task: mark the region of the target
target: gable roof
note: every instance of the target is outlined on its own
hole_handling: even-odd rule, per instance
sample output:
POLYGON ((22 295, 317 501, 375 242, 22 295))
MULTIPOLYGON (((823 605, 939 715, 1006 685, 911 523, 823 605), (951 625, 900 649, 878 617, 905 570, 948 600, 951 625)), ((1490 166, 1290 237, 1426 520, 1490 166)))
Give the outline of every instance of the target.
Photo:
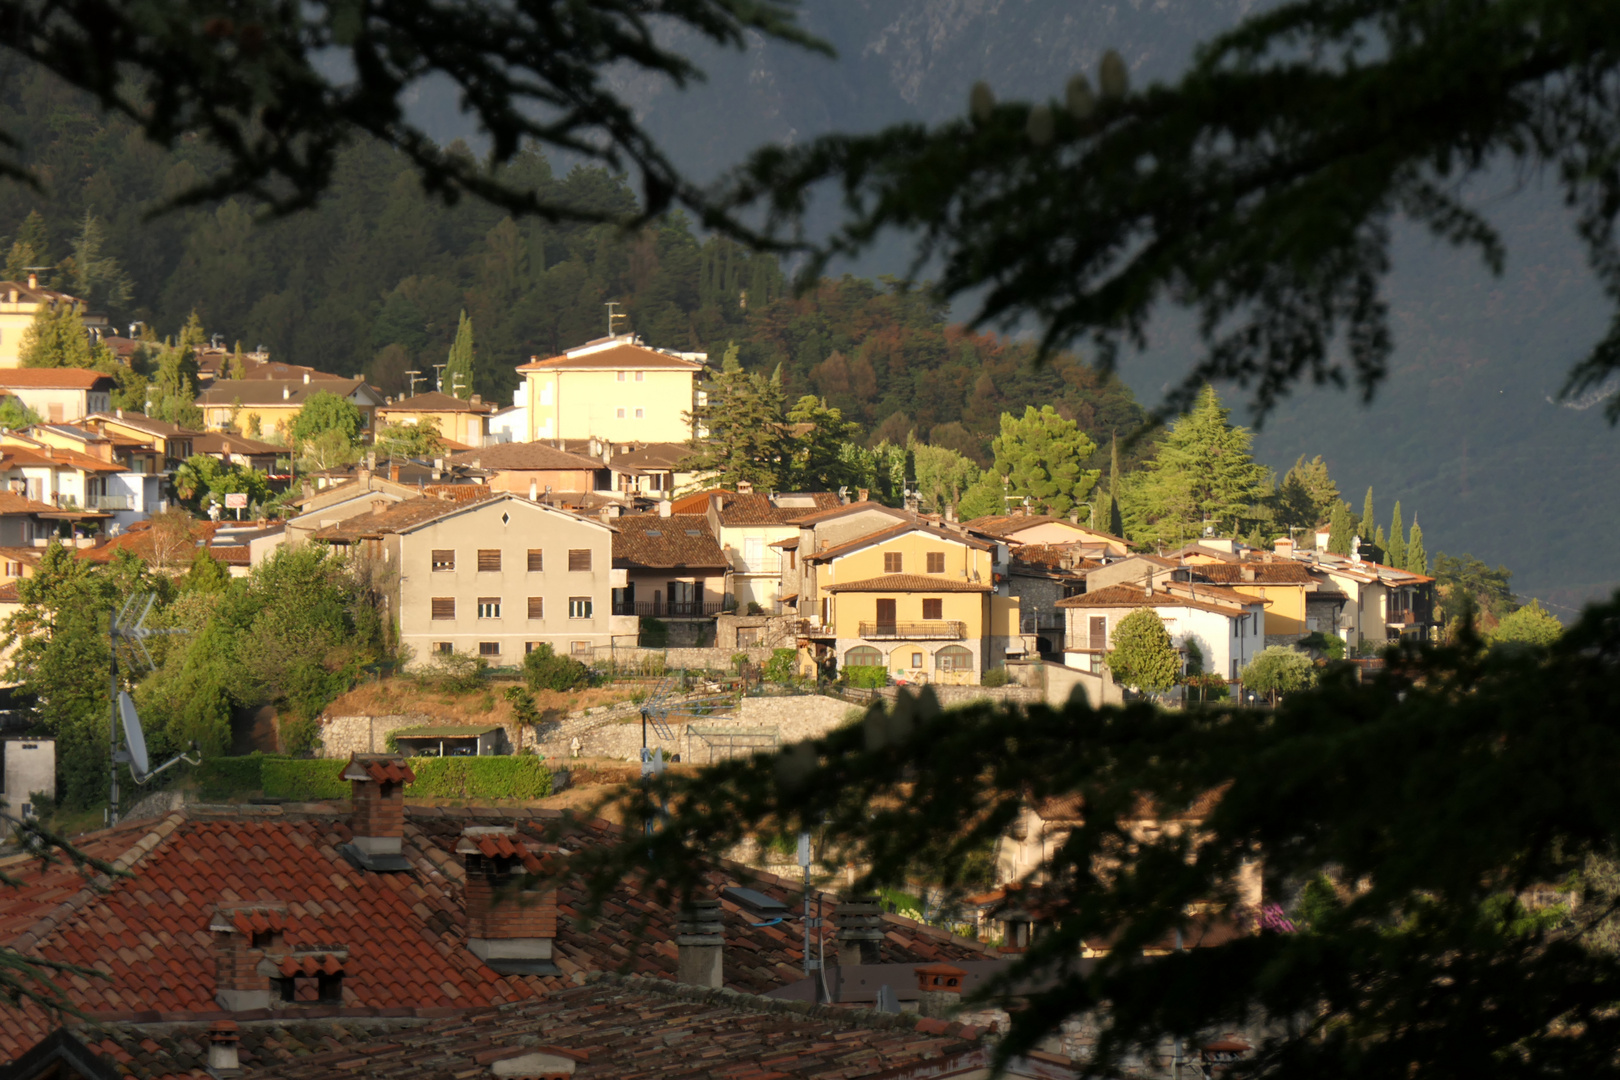
POLYGON ((99 371, 79 368, 12 368, 0 370, 0 389, 65 389, 87 391, 112 388, 114 384, 112 376, 99 371))
POLYGON ((25 514, 54 511, 56 507, 28 498, 25 494, 7 490, 0 490, 0 515, 25 514))
POLYGON ((395 400, 392 404, 386 404, 378 410, 386 413, 463 412, 486 414, 494 411, 493 404, 481 401, 475 402, 437 391, 433 391, 395 400))
MULTIPOLYGON (((1178 607, 1206 611, 1229 616, 1247 614, 1247 607, 1219 601, 1214 598, 1204 599, 1158 591, 1148 593, 1138 584, 1117 584, 1057 601, 1055 606, 1061 608, 1155 608, 1178 607)), ((1253 597, 1242 597, 1243 605, 1258 604, 1262 602, 1253 597)))
POLYGON ((804 556, 805 562, 824 562, 836 559, 873 545, 880 544, 913 532, 917 532, 978 550, 990 550, 995 546, 989 542, 960 533, 951 532, 918 522, 907 521, 804 556))
POLYGON ((687 444, 663 442, 645 444, 627 452, 616 454, 609 464, 613 470, 621 472, 646 471, 668 471, 674 469, 693 452, 687 444))
POLYGON ((990 585, 926 575, 910 574, 893 574, 857 581, 824 586, 821 591, 830 593, 849 592, 904 592, 927 593, 956 592, 988 593, 993 590, 990 585))
POLYGON ((537 357, 515 369, 520 373, 539 372, 555 370, 598 370, 605 369, 634 370, 679 370, 697 372, 704 370, 704 363, 626 341, 613 344, 581 347, 559 356, 542 359, 537 357))
POLYGON ((44 468, 73 468, 88 472, 120 473, 128 471, 123 466, 96 458, 78 451, 45 445, 29 446, 8 442, 0 444, 0 469, 6 469, 14 466, 44 468))
POLYGON ((1255 584, 1312 584, 1315 580, 1304 565, 1290 560, 1283 561, 1245 560, 1240 563, 1222 563, 1199 566, 1194 568, 1195 573, 1213 582, 1232 585, 1255 584), (1252 580, 1244 576, 1246 572, 1252 574, 1252 580))
POLYGON ((796 524, 810 526, 848 514, 866 511, 881 511, 897 517, 909 519, 911 515, 907 511, 888 506, 879 502, 868 499, 845 504, 840 501, 830 506, 807 513, 802 513, 791 520, 796 524))
MULTIPOLYGON (((402 499, 383 508, 356 515, 313 533, 311 539, 333 543, 353 543, 359 540, 377 538, 387 534, 398 533, 452 514, 463 508, 496 500, 497 494, 480 485, 468 485, 478 488, 481 496, 459 501, 419 495, 402 499)), ((371 492, 379 500, 386 496, 371 492)), ((357 495, 368 494, 357 491, 357 495)))
POLYGON ((208 455, 229 453, 251 456, 281 455, 290 453, 289 448, 240 435, 215 432, 188 433, 192 440, 194 453, 208 455))
POLYGON ((620 568, 672 568, 723 569, 729 566, 729 561, 710 531, 706 521, 688 516, 662 517, 650 514, 620 517, 615 523, 617 531, 613 541, 613 566, 620 568))
POLYGON ((963 527, 973 531, 1000 538, 1011 537, 1022 531, 1044 525, 1059 524, 1080 532, 1128 545, 1130 540, 1054 515, 1029 515, 1007 514, 1003 515, 987 515, 964 522, 963 527))
POLYGON ((245 406, 299 408, 314 394, 324 392, 347 398, 358 393, 361 397, 374 399, 368 404, 381 405, 383 400, 361 379, 312 378, 307 383, 302 379, 270 379, 218 380, 202 391, 194 402, 199 407, 241 404, 245 406))
POLYGON ((803 515, 841 507, 843 503, 836 493, 824 492, 766 494, 756 492, 738 493, 723 489, 713 489, 677 499, 671 509, 677 514, 706 514, 713 497, 718 496, 721 504, 717 516, 722 527, 742 527, 798 524, 803 515))
POLYGON ((195 437, 198 433, 182 427, 142 413, 129 410, 122 410, 116 413, 94 412, 85 420, 117 425, 121 425, 150 434, 157 435, 166 439, 195 437))
MULTIPOLYGON (((525 842, 573 852, 621 840, 620 828, 598 820, 565 819, 562 812, 521 808, 405 807, 402 853, 410 868, 398 874, 356 870, 337 849, 352 838, 348 803, 187 808, 90 834, 75 842, 87 852, 130 870, 133 876, 93 886, 63 860, 44 866, 25 853, 0 859, 0 869, 20 879, 19 887, 0 890, 0 943, 27 954, 107 971, 109 979, 68 978, 63 987, 79 1007, 99 1020, 149 1022, 217 1013, 209 924, 216 904, 241 898, 273 899, 287 903, 287 947, 339 944, 347 947, 342 1004, 329 1010, 335 1017, 420 1016, 531 999, 572 988, 591 971, 621 971, 663 979, 676 976, 676 914, 628 881, 620 883, 593 924, 583 923, 583 887, 565 878, 558 884, 558 923, 552 958, 560 975, 501 975, 465 949, 464 862, 455 850, 468 824, 513 826, 525 842)), ((755 926, 761 919, 720 892, 743 880, 723 866, 708 871, 706 886, 722 897, 727 987, 756 994, 802 977, 802 929, 794 924, 755 926)), ((990 956, 991 949, 894 916, 884 916, 883 961, 927 963, 990 956)), ((40 1040, 55 1024, 41 1009, 24 1006, 0 1026, 0 1057, 12 1057, 40 1040)), ((764 874, 748 880, 748 886, 784 902, 797 886, 764 874)), ((334 776, 346 764, 331 758, 334 776)))
POLYGON ((449 459, 452 463, 499 471, 593 471, 607 468, 599 460, 558 449, 544 442, 505 443, 457 453, 449 459))

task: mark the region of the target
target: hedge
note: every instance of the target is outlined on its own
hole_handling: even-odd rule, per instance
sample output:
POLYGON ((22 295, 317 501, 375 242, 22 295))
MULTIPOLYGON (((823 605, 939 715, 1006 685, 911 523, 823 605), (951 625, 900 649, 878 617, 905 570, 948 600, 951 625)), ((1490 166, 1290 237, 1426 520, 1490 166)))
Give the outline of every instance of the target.
MULTIPOLYGON (((469 757, 416 757, 408 760, 418 779, 404 790, 407 796, 481 799, 503 798, 536 799, 551 795, 553 778, 543 759, 531 755, 469 757)), ((204 798, 217 798, 261 789, 265 797, 298 801, 312 801, 349 798, 350 783, 339 779, 345 760, 334 758, 297 759, 256 754, 245 757, 211 759, 198 772, 204 798)))

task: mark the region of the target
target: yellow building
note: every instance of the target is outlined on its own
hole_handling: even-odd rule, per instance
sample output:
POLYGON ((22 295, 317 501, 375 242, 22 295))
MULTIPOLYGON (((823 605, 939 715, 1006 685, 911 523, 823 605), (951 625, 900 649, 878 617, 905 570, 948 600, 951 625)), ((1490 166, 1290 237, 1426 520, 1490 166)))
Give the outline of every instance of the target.
POLYGON ((705 364, 700 354, 679 354, 645 347, 631 334, 597 340, 556 357, 535 360, 516 369, 527 381, 516 397, 528 414, 526 442, 597 437, 616 442, 686 442, 694 436, 691 416, 705 364))
MULTIPOLYGON (((26 282, 0 281, 0 368, 16 368, 20 366, 20 349, 23 337, 41 309, 53 308, 60 303, 80 303, 77 298, 61 292, 41 287, 36 274, 30 273, 26 282)), ((106 316, 83 313, 81 317, 92 340, 97 340, 106 335, 108 328, 106 316)))
POLYGON ((292 422, 308 399, 316 393, 327 392, 349 400, 360 412, 363 438, 370 442, 377 408, 385 403, 383 397, 361 379, 312 379, 307 375, 301 379, 285 380, 264 379, 218 380, 200 393, 194 404, 203 412, 206 430, 217 432, 236 430, 254 437, 285 438, 292 422))
POLYGON ((415 426, 425 423, 434 424, 443 440, 467 448, 479 448, 484 445, 489 416, 494 410, 493 406, 482 401, 476 393, 467 401, 441 392, 428 392, 390 402, 375 411, 378 428, 391 425, 415 426))
POLYGON ((994 570, 995 546, 979 539, 917 523, 904 523, 812 553, 824 624, 812 636, 830 639, 838 666, 883 666, 897 681, 976 685, 984 671, 1001 665, 1010 653, 1023 654, 1022 640, 1018 635, 1018 599, 998 594, 994 570))

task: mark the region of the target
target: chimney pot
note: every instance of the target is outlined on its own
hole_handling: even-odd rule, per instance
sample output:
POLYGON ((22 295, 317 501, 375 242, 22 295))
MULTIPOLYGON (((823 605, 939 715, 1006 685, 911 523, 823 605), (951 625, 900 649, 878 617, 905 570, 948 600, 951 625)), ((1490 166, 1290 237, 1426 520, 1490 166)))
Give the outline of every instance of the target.
POLYGON ((209 923, 212 934, 215 963, 216 1003, 224 1010, 237 1012, 268 1008, 272 997, 268 972, 262 966, 268 951, 280 951, 287 920, 287 906, 280 902, 254 901, 218 905, 209 923))
POLYGON ((884 937, 882 910, 878 896, 859 896, 847 898, 838 905, 834 917, 836 929, 835 937, 838 947, 838 962, 842 967, 863 964, 875 964, 880 961, 881 943, 884 937))
POLYGON ((465 828, 455 851, 465 859, 466 876, 465 897, 467 948, 490 968, 504 974, 552 975, 561 973, 552 960, 557 927, 557 901, 555 884, 540 886, 530 885, 526 875, 545 873, 545 865, 510 826, 473 826, 465 828))
POLYGON ((677 925, 678 970, 677 981, 689 985, 718 989, 723 988, 723 914, 720 901, 716 899, 694 899, 680 913, 677 925))
POLYGON ((239 1043, 240 1037, 237 1024, 233 1021, 221 1019, 211 1024, 208 1030, 209 1045, 208 1060, 208 1069, 216 1075, 240 1069, 239 1052, 239 1043))
POLYGON ((672 503, 666 499, 660 501, 658 507, 658 513, 661 518, 668 518, 672 516, 672 503))
POLYGON ((400 466, 396 463, 391 463, 389 470, 389 480, 398 484, 400 475, 400 466))
POLYGON ((753 485, 750 481, 742 480, 736 483, 737 493, 741 495, 753 494, 753 485))
POLYGON ((966 970, 947 964, 931 964, 915 968, 919 989, 919 1012, 926 1018, 946 1019, 960 1006, 963 983, 966 975, 966 970))
POLYGON ((416 780, 414 772, 400 754, 364 754, 354 753, 339 777, 351 782, 352 793, 351 842, 339 849, 351 863, 362 869, 383 872, 408 870, 409 863, 402 854, 403 823, 403 786, 416 780))
POLYGON ((28 275, 28 285, 30 289, 38 289, 38 278, 37 273, 31 271, 28 275))
POLYGON ((284 386, 283 389, 283 400, 290 400, 290 387, 284 386))
POLYGON ((310 373, 305 371, 302 378, 305 385, 309 384, 311 380, 310 377, 310 373))
POLYGON ((528 497, 530 501, 538 502, 538 487, 538 479, 531 478, 529 486, 529 493, 528 497))
POLYGON ((870 490, 866 488, 857 488, 858 502, 864 502, 869 501, 870 490))

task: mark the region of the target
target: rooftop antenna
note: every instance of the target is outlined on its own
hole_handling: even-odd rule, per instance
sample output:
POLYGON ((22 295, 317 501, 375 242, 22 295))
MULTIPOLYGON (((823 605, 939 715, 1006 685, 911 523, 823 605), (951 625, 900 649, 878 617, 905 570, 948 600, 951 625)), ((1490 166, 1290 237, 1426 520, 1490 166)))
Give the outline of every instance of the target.
POLYGON ((146 646, 146 639, 152 635, 184 632, 179 630, 161 630, 147 626, 146 622, 155 600, 155 594, 132 594, 120 609, 109 615, 111 716, 110 733, 111 746, 109 826, 117 825, 119 817, 119 765, 127 762, 136 784, 143 784, 182 761, 195 765, 202 760, 195 741, 190 744, 191 755, 180 753, 155 769, 151 768, 141 724, 132 697, 118 686, 118 647, 121 640, 131 653, 131 663, 144 662, 148 668, 156 667, 146 646))
POLYGON ((216 332, 210 336, 210 344, 212 348, 217 349, 221 348, 221 342, 223 339, 223 334, 216 332))
POLYGON ((142 321, 137 320, 128 324, 129 336, 133 340, 136 336, 137 328, 143 328, 146 324, 142 321))
POLYGON ((408 370, 404 372, 408 378, 409 383, 408 396, 415 397, 415 386, 417 382, 422 380, 422 374, 420 370, 408 370))
POLYGON ((449 365, 446 362, 432 365, 435 372, 435 385, 437 391, 442 392, 443 388, 442 370, 449 365))
POLYGON ((618 306, 618 302, 607 302, 603 305, 607 308, 607 336, 610 338, 615 336, 614 325, 614 319, 626 319, 628 314, 615 312, 614 308, 618 306))

